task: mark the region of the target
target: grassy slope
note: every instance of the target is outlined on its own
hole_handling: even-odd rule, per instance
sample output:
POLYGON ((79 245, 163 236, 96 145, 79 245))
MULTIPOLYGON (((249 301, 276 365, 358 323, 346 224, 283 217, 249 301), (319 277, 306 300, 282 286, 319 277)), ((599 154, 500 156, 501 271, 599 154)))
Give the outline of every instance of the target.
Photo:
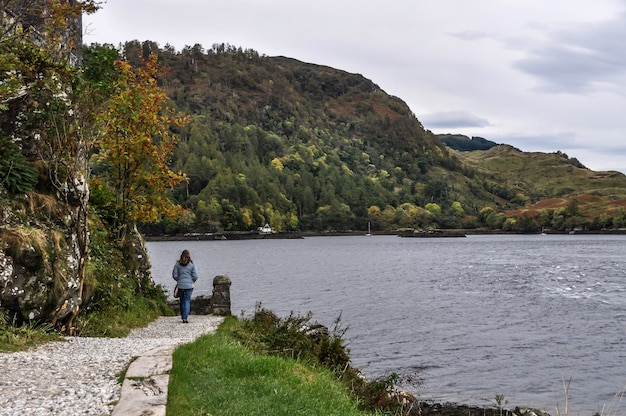
POLYGON ((192 343, 179 347, 175 352, 168 390, 167 415, 216 415, 224 416, 285 415, 400 416, 506 416, 512 413, 499 407, 486 408, 450 403, 443 404, 416 400, 409 394, 394 395, 399 376, 371 381, 364 380, 355 370, 340 366, 339 373, 329 370, 328 363, 314 362, 323 356, 329 359, 331 350, 319 349, 325 342, 302 342, 309 336, 302 332, 299 323, 304 322, 299 316, 275 321, 271 312, 260 309, 252 320, 240 321, 233 317, 228 317, 215 334, 205 335, 192 343), (358 378, 348 377, 353 372, 358 378), (404 404, 397 401, 401 396, 404 404), (370 409, 370 413, 361 409, 370 409))
POLYGON ((590 214, 593 212, 610 211, 618 207, 626 207, 626 176, 619 172, 597 172, 575 166, 565 157, 555 154, 536 152, 520 152, 509 146, 502 145, 486 151, 455 152, 464 162, 493 179, 509 185, 518 192, 527 196, 529 200, 526 210, 531 212, 540 209, 558 209, 566 206, 575 198, 580 204, 581 212, 590 214))
POLYGON ((193 343, 179 347, 174 354, 174 362, 168 390, 167 414, 180 416, 189 415, 245 415, 249 416, 260 415, 288 416, 299 415, 333 415, 360 416, 369 414, 358 410, 356 404, 350 397, 345 387, 336 380, 330 371, 308 366, 299 361, 272 356, 253 354, 230 337, 221 326, 216 334, 205 335, 193 343))

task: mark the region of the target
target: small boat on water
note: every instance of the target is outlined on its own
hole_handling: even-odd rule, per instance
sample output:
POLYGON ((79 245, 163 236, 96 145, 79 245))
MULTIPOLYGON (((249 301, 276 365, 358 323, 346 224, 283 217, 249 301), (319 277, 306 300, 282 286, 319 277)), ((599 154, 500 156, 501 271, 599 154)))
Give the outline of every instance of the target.
POLYGON ((432 238, 455 237, 466 237, 466 234, 462 232, 447 230, 441 230, 437 229, 435 230, 403 230, 398 232, 398 236, 403 237, 426 238, 432 238))

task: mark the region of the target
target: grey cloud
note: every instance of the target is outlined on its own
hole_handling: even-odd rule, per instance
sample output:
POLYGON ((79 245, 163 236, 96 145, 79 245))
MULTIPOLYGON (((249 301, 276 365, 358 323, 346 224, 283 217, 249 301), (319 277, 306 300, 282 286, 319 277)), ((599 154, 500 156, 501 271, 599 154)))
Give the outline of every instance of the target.
POLYGON ((578 157, 582 153, 594 153, 608 155, 620 155, 626 153, 626 144, 609 140, 599 140, 592 142, 581 140, 576 132, 563 130, 559 132, 528 134, 509 134, 499 137, 497 141, 513 145, 523 150, 530 151, 527 149, 539 149, 536 151, 550 152, 561 151, 566 153, 571 157, 578 157))
POLYGON ((485 119, 477 116, 465 111, 450 111, 448 112, 442 112, 427 114, 419 117, 420 120, 426 128, 432 129, 435 128, 460 128, 481 127, 485 127, 491 124, 485 119))
POLYGON ((548 41, 529 51, 530 56, 513 63, 514 67, 534 77, 538 78, 541 84, 540 89, 551 92, 572 93, 585 93, 600 88, 620 93, 625 93, 623 85, 626 77, 626 45, 623 41, 626 37, 626 13, 622 13, 614 19, 601 24, 578 26, 556 32, 548 33, 548 41))
POLYGON ((459 32, 449 33, 450 36, 464 40, 470 41, 486 39, 490 39, 497 38, 494 34, 486 32, 481 31, 469 30, 459 32))
POLYGON ((574 141, 575 133, 563 131, 541 134, 509 134, 499 138, 501 142, 513 145, 525 151, 525 149, 543 149, 540 151, 551 152, 559 150, 563 151, 572 147, 575 146, 574 141))

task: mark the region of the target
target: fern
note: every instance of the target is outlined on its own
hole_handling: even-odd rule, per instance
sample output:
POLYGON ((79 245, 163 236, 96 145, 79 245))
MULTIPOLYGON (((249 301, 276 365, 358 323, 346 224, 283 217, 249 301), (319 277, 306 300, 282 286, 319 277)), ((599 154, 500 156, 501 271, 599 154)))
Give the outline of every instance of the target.
POLYGON ((19 146, 5 138, 0 138, 0 186, 4 187, 11 193, 15 194, 28 192, 33 189, 37 181, 37 173, 21 152, 19 146))

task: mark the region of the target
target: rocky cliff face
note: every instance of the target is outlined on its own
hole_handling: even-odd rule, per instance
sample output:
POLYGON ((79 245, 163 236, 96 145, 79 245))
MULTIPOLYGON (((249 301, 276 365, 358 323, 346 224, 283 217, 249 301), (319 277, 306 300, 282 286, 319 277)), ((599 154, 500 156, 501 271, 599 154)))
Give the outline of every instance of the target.
MULTIPOLYGON (((71 323, 82 302, 81 295, 84 278, 84 266, 87 254, 88 234, 85 209, 88 198, 88 189, 84 181, 59 189, 53 193, 42 193, 34 190, 24 194, 10 196, 5 191, 0 207, 0 308, 9 313, 10 318, 18 324, 26 320, 50 322, 71 332, 71 323)), ((71 176, 82 176, 83 172, 72 172, 71 176)))
POLYGON ((2 78, 0 97, 0 312, 8 313, 10 319, 19 324, 26 320, 49 322, 70 332, 72 322, 82 302, 81 295, 85 275, 84 267, 89 245, 87 218, 87 204, 89 197, 87 178, 88 148, 72 92, 72 67, 77 62, 76 49, 69 46, 81 44, 72 40, 80 31, 80 18, 68 17, 70 23, 60 37, 47 19, 49 15, 46 1, 15 1, 0 10, 0 54, 8 67, 2 78))

